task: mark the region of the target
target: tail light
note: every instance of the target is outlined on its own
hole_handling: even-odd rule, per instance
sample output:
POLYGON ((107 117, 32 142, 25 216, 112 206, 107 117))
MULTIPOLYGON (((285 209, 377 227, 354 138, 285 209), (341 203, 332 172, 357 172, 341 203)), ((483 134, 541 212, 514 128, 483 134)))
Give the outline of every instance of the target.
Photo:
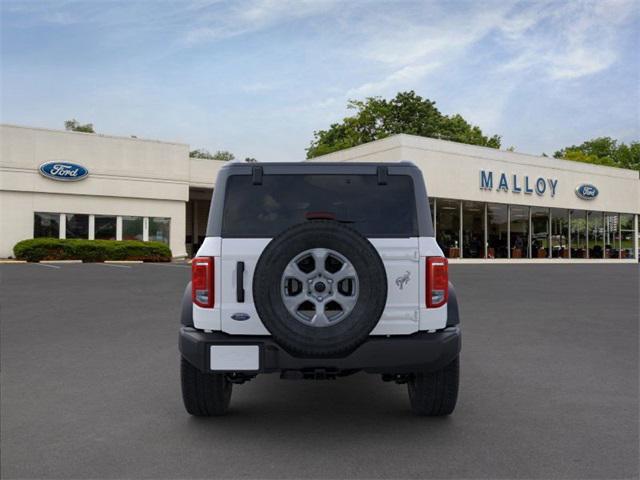
POLYGON ((442 257, 426 257, 426 304, 427 308, 435 308, 446 304, 448 297, 448 262, 446 258, 442 257))
POLYGON ((212 308, 214 305, 214 258, 210 257, 197 257, 192 260, 192 300, 194 304, 204 308, 212 308))

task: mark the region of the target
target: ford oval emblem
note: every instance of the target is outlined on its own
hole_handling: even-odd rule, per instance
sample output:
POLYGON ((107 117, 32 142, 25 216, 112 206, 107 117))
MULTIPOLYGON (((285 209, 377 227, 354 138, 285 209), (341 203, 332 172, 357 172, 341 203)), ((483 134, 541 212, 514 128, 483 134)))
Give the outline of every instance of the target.
POLYGON ((232 315, 231 314, 231 318, 234 320, 239 321, 245 321, 249 319, 250 317, 248 314, 244 313, 236 313, 232 315))
POLYGON ((53 180, 64 181, 78 181, 87 177, 89 173, 85 167, 71 162, 61 161, 51 161, 40 165, 39 170, 42 175, 53 180))
POLYGON ((576 195, 580 198, 586 200, 592 200, 596 198, 599 192, 596 187, 590 184, 580 184, 576 189, 576 195))

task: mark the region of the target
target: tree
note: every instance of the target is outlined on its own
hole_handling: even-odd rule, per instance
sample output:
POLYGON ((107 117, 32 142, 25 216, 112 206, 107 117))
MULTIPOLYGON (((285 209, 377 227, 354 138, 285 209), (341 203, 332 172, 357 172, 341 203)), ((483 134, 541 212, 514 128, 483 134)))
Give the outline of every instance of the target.
POLYGON ((501 137, 497 135, 490 137, 485 136, 479 127, 470 124, 459 114, 448 116, 442 114, 435 106, 435 102, 421 97, 412 91, 398 93, 395 98, 388 100, 378 97, 369 97, 364 100, 349 100, 347 107, 356 111, 355 115, 344 118, 341 123, 334 123, 326 130, 314 131, 314 137, 307 151, 307 158, 311 158, 401 133, 410 134, 496 148, 500 148, 501 137))
POLYGON ((71 119, 73 120, 68 120, 64 122, 65 128, 67 131, 71 131, 89 133, 95 133, 94 128, 92 123, 81 124, 75 119, 71 119))
POLYGON ((257 162, 256 158, 250 157, 246 157, 245 160, 245 162, 250 163, 255 163, 257 162))
POLYGON ((554 153, 554 158, 561 158, 574 161, 629 169, 640 170, 640 141, 633 141, 628 145, 608 137, 600 137, 583 142, 581 145, 573 145, 562 149, 554 153))
POLYGON ((212 154, 206 149, 198 149, 190 151, 190 157, 195 158, 216 160, 225 161, 230 161, 235 159, 235 156, 231 152, 227 151, 221 151, 219 150, 212 154))

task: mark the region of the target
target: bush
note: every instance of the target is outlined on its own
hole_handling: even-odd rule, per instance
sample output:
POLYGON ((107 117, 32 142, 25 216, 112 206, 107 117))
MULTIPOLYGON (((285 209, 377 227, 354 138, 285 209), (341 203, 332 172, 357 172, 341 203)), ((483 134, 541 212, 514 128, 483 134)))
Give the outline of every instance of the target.
POLYGON ((43 260, 81 260, 85 262, 101 262, 107 260, 131 260, 153 262, 166 262, 171 260, 172 254, 170 249, 166 244, 158 242, 147 242, 127 240, 123 241, 106 240, 63 239, 51 238, 38 238, 20 241, 13 248, 15 258, 32 262, 43 260))

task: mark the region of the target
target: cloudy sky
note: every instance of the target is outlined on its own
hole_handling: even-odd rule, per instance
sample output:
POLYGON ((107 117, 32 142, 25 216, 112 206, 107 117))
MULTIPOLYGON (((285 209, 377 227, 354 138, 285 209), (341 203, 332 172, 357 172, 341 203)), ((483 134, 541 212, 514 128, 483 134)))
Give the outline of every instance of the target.
POLYGON ((262 160, 303 160, 314 130, 324 129, 345 116, 347 99, 378 95, 388 97, 409 88, 434 101, 444 114, 459 113, 489 134, 501 134, 504 146, 536 155, 603 134, 627 141, 640 138, 640 3, 636 0, 580 2, 528 1, 472 1, 420 2, 268 0, 236 1, 17 1, 1 1, 2 79, 2 123, 61 128, 66 118, 95 123, 97 132, 187 142, 194 148, 228 149, 239 157, 252 156, 262 160))

